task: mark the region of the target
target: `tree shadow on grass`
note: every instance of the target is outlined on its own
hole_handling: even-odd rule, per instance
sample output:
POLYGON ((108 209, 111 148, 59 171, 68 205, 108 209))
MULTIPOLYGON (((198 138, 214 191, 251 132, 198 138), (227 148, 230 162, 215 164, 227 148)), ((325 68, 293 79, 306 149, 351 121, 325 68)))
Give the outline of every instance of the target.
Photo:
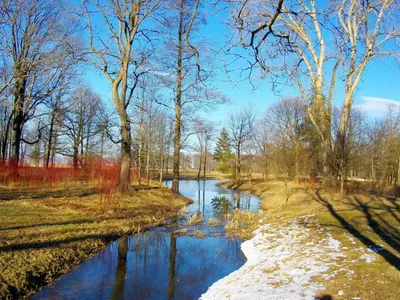
POLYGON ((110 234, 88 234, 82 236, 67 238, 57 240, 40 242, 32 242, 17 244, 8 245, 0 246, 0 252, 6 252, 19 250, 36 249, 40 249, 57 247, 75 242, 88 240, 93 239, 100 239, 104 241, 110 241, 118 237, 114 235, 110 234))
POLYGON ((53 198, 76 197, 84 197, 96 194, 98 194, 98 189, 93 187, 91 188, 86 188, 84 189, 80 188, 76 188, 45 190, 36 189, 16 190, 0 190, 0 201, 19 200, 36 199, 53 198))
MULTIPOLYGON (((398 230, 394 229, 400 224, 391 225, 379 214, 375 212, 376 208, 373 205, 372 200, 367 202, 362 202, 360 198, 354 197, 354 201, 346 202, 346 205, 350 205, 352 209, 346 210, 339 210, 334 207, 332 203, 322 197, 319 190, 316 193, 315 200, 326 207, 330 213, 347 231, 370 249, 377 253, 398 270, 400 270, 400 258, 397 256, 400 249, 398 230), (362 233, 349 222, 344 216, 343 212, 348 211, 352 211, 356 210, 362 213, 370 228, 383 240, 394 249, 397 253, 395 254, 389 250, 377 244, 371 239, 362 233)), ((379 210, 383 210, 387 213, 396 215, 394 209, 398 211, 396 207, 387 205, 382 201, 378 202, 379 206, 379 210)), ((395 220, 399 220, 396 216, 395 220)))
POLYGON ((316 297, 315 296, 314 300, 333 300, 333 297, 330 295, 324 295, 316 297))

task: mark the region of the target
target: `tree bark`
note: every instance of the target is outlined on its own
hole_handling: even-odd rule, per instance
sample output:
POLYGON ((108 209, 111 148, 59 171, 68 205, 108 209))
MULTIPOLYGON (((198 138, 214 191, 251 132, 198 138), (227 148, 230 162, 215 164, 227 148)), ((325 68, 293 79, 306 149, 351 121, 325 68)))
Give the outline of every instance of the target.
POLYGON ((12 114, 8 119, 7 124, 3 134, 2 146, 1 151, 1 164, 4 165, 5 165, 8 155, 9 137, 10 126, 11 124, 11 120, 12 114))
POLYGON ((201 174, 202 158, 202 145, 200 137, 199 139, 200 148, 199 159, 199 164, 197 178, 200 178, 201 174))
POLYGON ((121 121, 121 127, 120 131, 121 135, 121 153, 120 172, 118 190, 121 192, 127 192, 131 190, 130 178, 131 170, 130 172, 131 162, 131 131, 130 120, 128 116, 125 111, 125 115, 120 115, 121 121))
POLYGON ((78 168, 79 156, 79 145, 76 141, 73 146, 73 168, 75 172, 78 168))
POLYGON ((206 137, 205 142, 204 156, 203 171, 203 178, 206 178, 206 171, 207 157, 207 153, 208 141, 206 137))
POLYGON ((237 156, 236 173, 236 180, 240 180, 241 172, 241 144, 239 144, 237 150, 237 156))
POLYGON ((54 126, 54 114, 55 113, 51 114, 51 118, 50 125, 49 135, 47 147, 46 159, 46 163, 45 166, 47 170, 49 167, 50 159, 51 155, 52 143, 53 132, 54 126))
POLYGON ((178 40, 177 66, 176 90, 175 111, 175 117, 174 140, 173 168, 173 181, 171 189, 174 193, 179 194, 179 177, 180 157, 181 125, 181 108, 182 86, 182 67, 183 45, 183 28, 184 6, 184 2, 185 1, 181 0, 180 5, 178 40))
POLYGON ((160 161, 159 176, 159 184, 160 188, 162 186, 163 176, 163 171, 164 157, 164 153, 161 153, 160 157, 160 161))
POLYGON ((23 123, 24 123, 23 108, 25 98, 26 82, 27 84, 26 77, 22 72, 15 84, 14 95, 13 121, 12 125, 11 146, 11 154, 10 161, 11 171, 13 176, 18 176, 18 168, 20 156, 20 151, 21 139, 23 123))

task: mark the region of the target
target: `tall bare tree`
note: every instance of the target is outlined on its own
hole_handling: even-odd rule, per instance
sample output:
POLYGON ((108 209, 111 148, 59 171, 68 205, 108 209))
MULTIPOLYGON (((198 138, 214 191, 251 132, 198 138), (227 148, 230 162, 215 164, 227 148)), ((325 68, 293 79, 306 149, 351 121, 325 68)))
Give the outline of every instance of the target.
POLYGON ((256 66, 260 66, 272 83, 273 88, 288 81, 296 84, 306 105, 308 116, 319 137, 321 152, 320 156, 321 174, 331 175, 330 159, 345 142, 345 134, 354 92, 368 63, 375 57, 396 54, 390 50, 399 36, 398 27, 399 14, 397 1, 389 0, 363 1, 331 1, 325 4, 312 0, 303 1, 293 0, 272 0, 268 1, 239 1, 235 17, 237 30, 239 35, 238 42, 251 52, 255 62, 250 61, 250 72, 256 66), (332 102, 337 79, 341 74, 346 78, 344 103, 342 111, 341 124, 338 129, 335 146, 332 141, 332 102))
POLYGON ((243 149, 246 144, 251 138, 254 132, 255 118, 255 114, 251 107, 247 107, 249 108, 244 108, 231 115, 228 122, 228 129, 232 145, 236 153, 235 174, 235 179, 240 181, 241 174, 243 149))
POLYGON ((391 0, 359 1, 354 0, 348 1, 334 1, 334 10, 337 11, 337 29, 338 27, 340 49, 344 49, 344 54, 342 58, 343 71, 345 78, 344 97, 344 101, 341 113, 340 122, 338 127, 335 148, 335 159, 341 172, 345 176, 345 163, 347 160, 346 154, 347 134, 349 125, 354 94, 365 70, 371 61, 379 57, 390 56, 400 58, 400 55, 395 45, 400 39, 400 28, 398 25, 400 20, 399 5, 398 1, 391 0))
MULTIPOLYGON (((61 74, 73 63, 69 49, 72 44, 75 27, 73 21, 67 25, 65 23, 70 21, 64 14, 65 4, 61 1, 43 0, 45 1, 12 0, 14 1, 2 1, 1 9, 6 18, 0 29, 0 35, 3 41, 1 48, 2 53, 6 56, 11 70, 13 100, 12 113, 12 138, 10 163, 16 173, 18 167, 23 127, 26 122, 33 117, 38 106, 43 100, 60 87, 61 74)), ((10 85, 11 81, 7 80, 6 85, 10 85)))
MULTIPOLYGON (((195 34, 201 23, 204 18, 204 10, 201 9, 201 0, 180 0, 178 1, 165 1, 166 7, 164 7, 162 23, 165 27, 167 32, 163 37, 163 46, 170 52, 174 60, 163 63, 164 71, 169 75, 164 76, 167 86, 174 86, 171 92, 171 96, 174 100, 172 105, 163 104, 173 109, 175 116, 173 148, 174 146, 173 163, 173 181, 171 189, 176 193, 179 193, 179 170, 181 165, 181 161, 180 157, 182 148, 187 138, 183 134, 186 121, 195 115, 195 110, 204 109, 210 109, 212 106, 225 100, 223 96, 215 90, 212 84, 213 69, 210 65, 214 59, 207 56, 207 52, 204 48, 204 44, 200 40, 195 34)), ((194 134, 194 132, 190 132, 189 135, 194 134)), ((186 126, 186 131, 189 126, 186 126)))
POLYGON ((140 74, 145 71, 139 71, 144 65, 144 61, 147 55, 141 54, 138 48, 135 52, 135 45, 138 46, 138 39, 146 35, 144 29, 146 28, 144 23, 151 13, 157 10, 161 1, 124 0, 118 1, 111 0, 107 1, 88 0, 83 2, 83 8, 85 13, 89 38, 89 48, 84 60, 102 72, 111 84, 111 88, 112 100, 119 117, 120 123, 120 136, 121 150, 119 184, 118 188, 122 193, 131 190, 130 179, 130 172, 132 157, 131 149, 132 145, 131 128, 131 122, 127 110, 129 105, 140 74), (135 77, 134 82, 130 82, 129 77, 130 72, 137 73, 135 77))

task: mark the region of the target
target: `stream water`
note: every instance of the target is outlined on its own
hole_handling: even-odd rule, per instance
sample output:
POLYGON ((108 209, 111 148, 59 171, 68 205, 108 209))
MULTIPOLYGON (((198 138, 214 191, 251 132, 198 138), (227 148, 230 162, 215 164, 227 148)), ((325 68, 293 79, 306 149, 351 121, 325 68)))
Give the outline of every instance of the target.
MULTIPOLYGON (((235 239, 228 239, 225 235, 223 228, 226 222, 226 215, 235 208, 257 211, 259 207, 259 197, 231 190, 217 187, 218 180, 180 180, 180 193, 196 202, 187 207, 189 212, 186 217, 173 221, 167 226, 152 229, 141 234, 123 237, 113 243, 108 247, 35 295, 32 299, 197 299, 216 281, 234 271, 244 264, 245 259, 240 249, 241 240, 235 239), (189 225, 188 220, 194 213, 202 216, 205 222, 195 225, 189 225), (220 224, 216 226, 207 225, 211 218, 220 224), (187 232, 183 235, 170 234, 183 229, 187 232), (201 231, 205 238, 199 238, 193 235, 201 231)), ((164 182, 170 187, 171 182, 164 182)))

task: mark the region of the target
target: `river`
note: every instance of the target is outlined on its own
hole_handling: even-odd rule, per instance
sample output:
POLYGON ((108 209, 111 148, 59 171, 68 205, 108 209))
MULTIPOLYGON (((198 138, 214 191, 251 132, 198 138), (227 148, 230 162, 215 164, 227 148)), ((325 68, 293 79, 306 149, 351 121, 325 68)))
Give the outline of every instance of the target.
MULTIPOLYGON (((172 221, 167 226, 155 228, 140 234, 122 237, 94 256, 35 295, 32 299, 197 299, 216 281, 241 267, 244 263, 245 259, 240 249, 241 239, 227 239, 223 228, 226 223, 226 215, 235 208, 258 211, 260 201, 258 197, 223 188, 217 186, 218 180, 180 180, 180 193, 195 202, 187 207, 188 213, 185 217, 172 221), (188 220, 194 213, 202 216, 205 222, 195 225, 189 225, 188 220), (217 225, 209 226, 209 219, 214 220, 217 225), (173 234, 178 231, 185 231, 184 235, 173 234), (195 237, 200 232, 203 238, 195 237)), ((171 182, 167 180, 166 185, 170 186, 171 182)))

